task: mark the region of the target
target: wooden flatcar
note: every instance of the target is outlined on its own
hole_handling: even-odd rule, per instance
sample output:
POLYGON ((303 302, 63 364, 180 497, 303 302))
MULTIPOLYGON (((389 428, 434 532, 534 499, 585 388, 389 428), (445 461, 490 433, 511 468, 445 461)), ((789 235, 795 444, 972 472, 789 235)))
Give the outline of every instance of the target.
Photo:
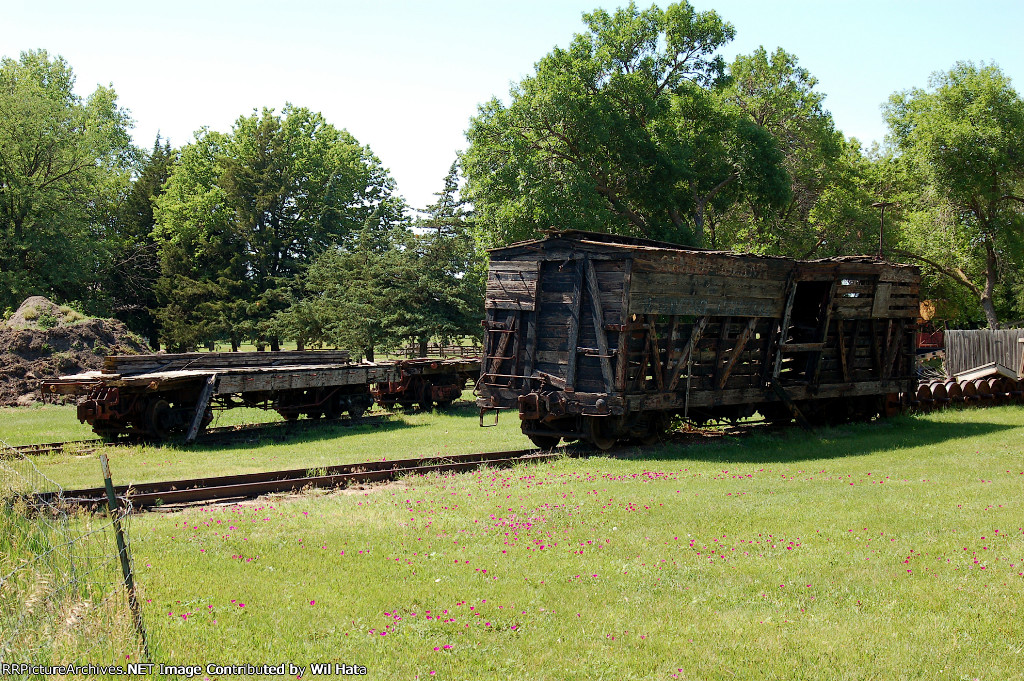
POLYGON ((674 414, 701 424, 713 419, 737 420, 759 412, 770 421, 798 419, 803 425, 873 417, 892 403, 893 395, 911 392, 916 385, 914 359, 920 273, 917 268, 868 257, 846 257, 807 261, 705 250, 640 239, 574 231, 491 250, 486 302, 484 357, 477 392, 482 421, 490 410, 517 410, 524 433, 540 447, 554 446, 561 438, 588 440, 602 449, 626 439, 656 440, 674 414))
POLYGON ((447 405, 457 398, 471 376, 479 374, 479 359, 422 359, 375 363, 351 363, 346 351, 198 353, 110 356, 105 358, 103 369, 44 382, 41 387, 43 394, 80 395, 78 418, 102 437, 113 438, 126 434, 160 439, 184 433, 190 441, 212 420, 212 409, 248 406, 275 410, 291 421, 301 416, 337 418, 345 413, 358 418, 376 400, 385 406, 418 404, 422 409, 447 405))

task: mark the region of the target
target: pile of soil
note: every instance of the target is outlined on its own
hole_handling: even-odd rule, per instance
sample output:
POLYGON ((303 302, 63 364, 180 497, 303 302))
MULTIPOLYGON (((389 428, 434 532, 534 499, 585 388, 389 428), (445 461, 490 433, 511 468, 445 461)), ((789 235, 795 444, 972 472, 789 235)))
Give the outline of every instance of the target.
POLYGON ((41 399, 38 384, 43 380, 102 368, 103 358, 110 354, 139 354, 152 352, 147 345, 117 320, 88 318, 69 308, 57 305, 45 298, 39 296, 28 298, 6 322, 0 322, 0 406, 24 406, 41 399))

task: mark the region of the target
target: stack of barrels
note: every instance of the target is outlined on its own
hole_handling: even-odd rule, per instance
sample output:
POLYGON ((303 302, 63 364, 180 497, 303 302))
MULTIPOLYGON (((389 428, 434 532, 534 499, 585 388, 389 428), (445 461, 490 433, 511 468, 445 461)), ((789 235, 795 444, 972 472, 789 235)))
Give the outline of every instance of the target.
POLYGON ((1024 402, 1024 381, 1001 377, 994 377, 960 381, 954 380, 922 382, 914 395, 910 396, 910 405, 913 410, 927 412, 956 405, 975 406, 979 407, 1024 402))

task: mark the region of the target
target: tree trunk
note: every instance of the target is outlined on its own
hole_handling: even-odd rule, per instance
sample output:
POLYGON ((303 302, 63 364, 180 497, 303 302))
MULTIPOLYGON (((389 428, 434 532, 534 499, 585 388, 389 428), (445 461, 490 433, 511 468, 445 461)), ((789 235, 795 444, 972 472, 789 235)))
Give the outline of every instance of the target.
POLYGON ((270 338, 269 342, 271 351, 276 352, 280 352, 280 340, 277 336, 270 338))
POLYGON ((997 279, 997 261, 995 251, 990 241, 986 243, 986 262, 985 283, 980 301, 984 311, 989 328, 995 330, 998 326, 998 320, 993 301, 994 291, 997 279))
POLYGON ((364 348, 363 353, 367 361, 371 362, 375 361, 374 358, 374 350, 373 346, 368 346, 364 348))
POLYGON ((297 351, 301 351, 305 350, 305 346, 304 339, 300 337, 296 339, 296 349, 297 351))
POLYGON ((427 356, 428 350, 428 339, 425 337, 420 337, 418 340, 418 356, 422 358, 427 356))

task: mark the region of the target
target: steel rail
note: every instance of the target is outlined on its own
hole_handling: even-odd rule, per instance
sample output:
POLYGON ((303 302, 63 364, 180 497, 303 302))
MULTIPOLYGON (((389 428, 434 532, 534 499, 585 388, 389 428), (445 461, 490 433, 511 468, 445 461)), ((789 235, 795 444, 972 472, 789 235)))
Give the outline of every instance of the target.
MULTIPOLYGON (((142 509, 171 504, 249 498, 270 493, 296 491, 307 487, 326 488, 360 482, 370 482, 392 480, 405 475, 472 470, 485 465, 504 466, 526 461, 543 461, 567 456, 564 450, 546 452, 536 449, 519 450, 386 461, 364 462, 320 468, 308 468, 247 474, 116 486, 115 493, 130 500, 133 509, 142 509)), ((63 504, 88 507, 99 506, 106 501, 106 488, 88 488, 35 495, 32 500, 37 504, 63 504)))

